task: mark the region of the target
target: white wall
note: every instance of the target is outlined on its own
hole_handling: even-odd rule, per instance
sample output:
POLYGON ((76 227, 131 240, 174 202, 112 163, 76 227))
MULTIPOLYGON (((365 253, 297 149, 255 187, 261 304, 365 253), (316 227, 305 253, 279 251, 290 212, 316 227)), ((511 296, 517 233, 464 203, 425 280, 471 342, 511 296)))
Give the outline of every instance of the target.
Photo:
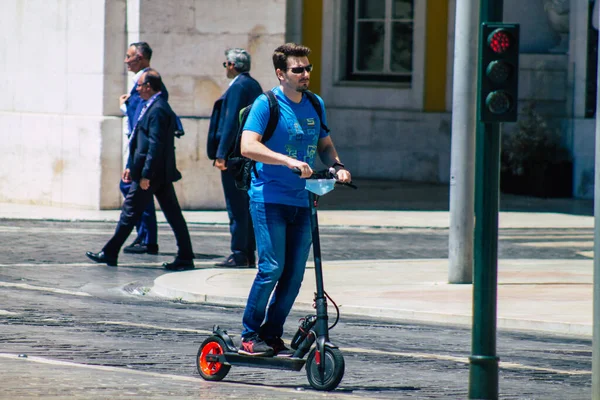
POLYGON ((121 145, 118 130, 121 121, 114 117, 116 108, 105 103, 106 94, 113 95, 123 90, 124 76, 122 68, 114 68, 105 62, 122 54, 125 0, 94 1, 60 0, 49 1, 35 0, 3 0, 0 6, 3 22, 0 26, 1 48, 0 72, 5 78, 0 83, 0 140, 4 149, 0 161, 0 201, 21 202, 36 204, 67 205, 96 209, 101 204, 118 207, 119 196, 116 184, 107 185, 120 166, 115 168, 112 163, 120 158, 120 150, 111 148, 114 141, 121 145), (121 33, 112 28, 121 26, 121 33))
POLYGON ((176 141, 178 165, 184 177, 175 185, 183 208, 190 209, 223 209, 224 203, 219 173, 207 158, 205 151, 208 122, 213 103, 227 88, 229 83, 222 66, 225 48, 243 47, 249 50, 253 58, 252 75, 267 89, 277 84, 270 59, 273 49, 283 43, 285 35, 285 0, 223 0, 217 1, 185 0, 4 0, 0 3, 1 20, 0 28, 0 74, 11 79, 0 80, 0 141, 4 150, 0 162, 0 201, 102 209, 119 208, 122 200, 118 187, 122 166, 123 133, 118 99, 131 85, 123 60, 128 44, 138 40, 148 41, 154 51, 152 66, 162 74, 170 94, 170 102, 176 112, 183 117, 186 136, 176 141))

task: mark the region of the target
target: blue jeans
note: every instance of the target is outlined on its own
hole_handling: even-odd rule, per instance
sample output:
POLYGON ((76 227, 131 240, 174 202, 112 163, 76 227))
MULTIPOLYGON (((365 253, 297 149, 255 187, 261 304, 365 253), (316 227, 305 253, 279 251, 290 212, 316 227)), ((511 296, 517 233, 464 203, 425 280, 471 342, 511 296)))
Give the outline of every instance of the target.
POLYGON ((281 337, 285 321, 300 290, 312 241, 310 221, 310 209, 306 207, 299 207, 280 204, 250 202, 250 209, 257 243, 258 257, 258 270, 249 295, 243 318, 243 328, 242 337, 249 337, 256 332, 263 338, 281 337))

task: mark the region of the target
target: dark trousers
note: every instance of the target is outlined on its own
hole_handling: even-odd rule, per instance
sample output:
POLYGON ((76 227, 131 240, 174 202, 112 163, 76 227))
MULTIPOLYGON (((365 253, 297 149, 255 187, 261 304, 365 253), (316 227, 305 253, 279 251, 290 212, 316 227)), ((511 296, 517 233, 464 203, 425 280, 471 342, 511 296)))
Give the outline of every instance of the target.
POLYGON ((256 247, 254 231, 250 214, 249 205, 249 197, 246 191, 240 190, 236 188, 234 179, 230 172, 226 170, 221 172, 221 179, 229 218, 229 222, 231 237, 231 250, 236 262, 242 264, 247 261, 253 264, 255 261, 255 253, 256 247))
MULTIPOLYGON (((157 244, 157 228, 156 211, 154 201, 150 201, 144 210, 140 218, 136 223, 137 237, 137 241, 144 244, 157 244)), ((124 197, 126 197, 130 189, 131 183, 127 183, 120 180, 120 189, 124 197)))
POLYGON ((149 190, 142 190, 139 185, 139 182, 133 182, 123 204, 119 222, 113 236, 102 249, 107 256, 112 257, 117 257, 120 250, 130 234, 149 202, 153 201, 153 195, 155 195, 167 221, 174 232, 178 248, 177 258, 184 260, 190 260, 194 258, 189 232, 179 204, 176 195, 172 182, 157 184, 151 184, 149 190))

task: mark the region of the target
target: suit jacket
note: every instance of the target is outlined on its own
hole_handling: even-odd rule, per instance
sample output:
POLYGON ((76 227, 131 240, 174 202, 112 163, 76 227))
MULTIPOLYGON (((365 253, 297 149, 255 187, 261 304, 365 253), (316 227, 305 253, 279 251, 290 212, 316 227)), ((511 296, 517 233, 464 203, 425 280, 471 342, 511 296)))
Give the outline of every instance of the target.
POLYGON ((174 139, 174 133, 177 128, 175 114, 161 93, 146 111, 142 119, 138 122, 134 136, 130 142, 130 150, 128 164, 133 181, 138 181, 142 178, 146 178, 155 183, 173 182, 181 179, 181 175, 176 166, 174 139))
MULTIPOLYGON (((135 82, 131 91, 130 92, 130 96, 125 103, 127 106, 127 111, 129 131, 131 134, 133 131, 133 129, 143 106, 145 102, 139 95, 137 91, 137 82, 135 82)), ((161 94, 167 102, 168 100, 168 92, 166 88, 163 83, 161 90, 162 94, 161 94)))
POLYGON ((239 127, 239 111, 243 108, 253 103, 256 98, 262 93, 262 89, 259 83, 246 72, 240 74, 223 95, 215 102, 211 116, 208 135, 207 146, 207 154, 210 159, 225 159, 232 149, 236 138, 239 127))

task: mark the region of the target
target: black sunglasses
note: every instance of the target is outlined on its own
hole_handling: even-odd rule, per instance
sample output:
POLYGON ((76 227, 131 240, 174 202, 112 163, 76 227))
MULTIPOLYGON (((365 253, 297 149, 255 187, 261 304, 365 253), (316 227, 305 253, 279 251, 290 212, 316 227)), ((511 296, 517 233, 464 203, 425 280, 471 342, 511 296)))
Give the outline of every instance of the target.
POLYGON ((310 64, 305 66, 299 67, 294 67, 288 68, 289 71, 290 69, 292 73, 296 74, 300 74, 304 71, 306 71, 308 73, 312 72, 313 66, 314 65, 310 64))
POLYGON ((223 67, 226 68, 227 68, 228 65, 233 65, 233 63, 226 61, 228 62, 223 62, 223 67))

